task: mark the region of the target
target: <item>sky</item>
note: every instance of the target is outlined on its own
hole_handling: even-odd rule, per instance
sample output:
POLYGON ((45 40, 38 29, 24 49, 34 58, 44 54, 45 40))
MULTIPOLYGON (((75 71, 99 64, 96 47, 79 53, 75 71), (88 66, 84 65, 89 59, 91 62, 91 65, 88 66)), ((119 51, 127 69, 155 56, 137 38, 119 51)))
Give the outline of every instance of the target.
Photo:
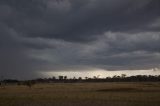
POLYGON ((160 72, 159 67, 160 69, 160 0, 0 0, 0 75, 7 78, 17 78, 22 79, 37 78, 35 77, 58 75, 54 73, 66 74, 68 72, 72 72, 71 77, 73 73, 79 73, 79 75, 86 76, 88 72, 92 75, 102 74, 103 72, 111 73, 113 74, 126 72, 129 73, 145 74, 149 73, 158 75, 160 72))

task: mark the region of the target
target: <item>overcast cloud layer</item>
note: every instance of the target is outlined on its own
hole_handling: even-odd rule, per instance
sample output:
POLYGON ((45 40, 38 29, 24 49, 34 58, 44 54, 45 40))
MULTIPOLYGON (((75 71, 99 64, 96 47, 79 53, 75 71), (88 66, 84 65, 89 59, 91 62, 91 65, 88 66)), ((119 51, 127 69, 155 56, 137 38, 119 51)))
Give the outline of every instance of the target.
POLYGON ((38 72, 69 70, 82 71, 95 69, 114 70, 131 70, 148 69, 158 67, 160 66, 160 0, 0 0, 0 74, 6 76, 19 77, 19 78, 36 76, 38 72))

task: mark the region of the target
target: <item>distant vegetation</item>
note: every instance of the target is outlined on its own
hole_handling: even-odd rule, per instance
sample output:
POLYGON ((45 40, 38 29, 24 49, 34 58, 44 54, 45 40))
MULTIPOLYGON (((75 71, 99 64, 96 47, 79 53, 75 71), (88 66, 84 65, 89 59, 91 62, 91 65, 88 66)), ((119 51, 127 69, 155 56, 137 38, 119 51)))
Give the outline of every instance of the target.
POLYGON ((7 84, 11 84, 16 83, 18 85, 25 85, 29 87, 30 88, 36 83, 75 83, 79 82, 83 83, 88 82, 150 82, 148 81, 152 82, 156 82, 160 81, 160 75, 152 76, 154 75, 144 75, 130 76, 126 76, 126 74, 121 74, 123 75, 119 76, 116 75, 112 77, 100 78, 98 77, 100 76, 93 76, 93 78, 85 77, 83 80, 82 77, 76 78, 77 77, 69 78, 66 76, 60 76, 57 78, 53 76, 52 78, 39 78, 31 80, 22 81, 14 79, 15 80, 11 79, 5 79, 0 81, 0 86, 4 88, 5 85, 7 84))

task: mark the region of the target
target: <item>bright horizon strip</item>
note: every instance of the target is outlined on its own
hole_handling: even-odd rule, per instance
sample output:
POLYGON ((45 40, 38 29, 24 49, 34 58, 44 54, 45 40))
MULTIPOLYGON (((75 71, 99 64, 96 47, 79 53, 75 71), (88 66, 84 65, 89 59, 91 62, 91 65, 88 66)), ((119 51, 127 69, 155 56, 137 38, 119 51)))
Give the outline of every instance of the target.
POLYGON ((54 76, 58 78, 58 76, 68 76, 66 77, 71 78, 75 77, 77 78, 79 77, 86 78, 84 77, 93 78, 93 76, 97 76, 96 77, 98 76, 100 78, 113 77, 114 75, 121 76, 121 74, 126 74, 128 76, 144 75, 160 75, 160 70, 149 69, 147 70, 124 70, 112 71, 108 71, 100 69, 92 71, 71 71, 73 70, 69 71, 56 71, 52 72, 54 71, 46 72, 41 72, 41 75, 44 77, 52 77, 54 76))

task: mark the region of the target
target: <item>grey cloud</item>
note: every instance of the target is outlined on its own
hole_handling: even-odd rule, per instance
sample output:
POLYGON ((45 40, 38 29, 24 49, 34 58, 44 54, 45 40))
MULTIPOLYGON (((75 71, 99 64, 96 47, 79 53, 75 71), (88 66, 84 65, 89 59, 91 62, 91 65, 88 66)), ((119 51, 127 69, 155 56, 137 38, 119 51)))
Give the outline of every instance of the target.
POLYGON ((11 19, 14 21, 9 20, 9 24, 13 23, 11 26, 17 30, 25 34, 25 36, 36 37, 44 37, 62 39, 70 41, 84 41, 93 40, 96 38, 96 34, 103 33, 105 30, 122 31, 134 30, 143 29, 145 24, 146 24, 153 20, 157 15, 159 7, 159 1, 144 0, 140 1, 124 0, 120 1, 114 0, 100 0, 102 1, 94 0, 79 1, 67 0, 58 1, 54 0, 48 0, 44 1, 40 0, 26 1, 25 2, 12 0, 12 2, 8 1, 9 2, 5 1, 4 5, 7 5, 14 10, 15 14, 15 20, 11 19))
POLYGON ((0 74, 11 76, 26 76, 31 77, 36 75, 36 72, 52 70, 68 70, 72 69, 87 70, 96 68, 114 70, 125 69, 144 69, 157 67, 159 65, 160 39, 159 20, 160 4, 159 0, 109 0, 19 0, 21 1, 13 0, 1 0, 0 3, 0 68, 0 74))

